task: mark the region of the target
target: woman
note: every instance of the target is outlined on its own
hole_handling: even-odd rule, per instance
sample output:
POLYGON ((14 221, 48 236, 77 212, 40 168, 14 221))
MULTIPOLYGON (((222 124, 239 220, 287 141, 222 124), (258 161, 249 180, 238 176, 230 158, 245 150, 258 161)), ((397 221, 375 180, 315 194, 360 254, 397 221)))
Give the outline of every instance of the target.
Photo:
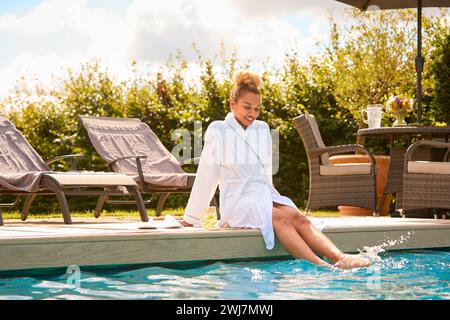
POLYGON ((203 211, 209 204, 218 185, 220 189, 220 206, 221 218, 218 226, 257 228, 261 230, 267 249, 271 250, 274 246, 275 233, 282 246, 295 258, 308 260, 318 265, 330 265, 319 257, 316 252, 328 258, 339 268, 365 267, 371 264, 367 259, 343 253, 301 213, 290 199, 279 194, 272 184, 272 141, 269 127, 265 122, 256 120, 260 113, 261 99, 258 87, 261 81, 258 75, 249 71, 239 70, 234 77, 235 86, 230 97, 230 111, 224 121, 212 121, 205 134, 205 142, 195 180, 182 223, 185 227, 198 224, 203 211))

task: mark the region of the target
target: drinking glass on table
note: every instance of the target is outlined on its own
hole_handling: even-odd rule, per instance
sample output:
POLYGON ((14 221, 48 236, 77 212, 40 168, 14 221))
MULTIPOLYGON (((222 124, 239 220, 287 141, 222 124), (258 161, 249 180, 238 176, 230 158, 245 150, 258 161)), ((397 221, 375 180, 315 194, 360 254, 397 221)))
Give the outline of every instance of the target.
POLYGON ((215 227, 217 223, 217 216, 216 207, 214 206, 209 206, 204 210, 200 220, 201 227, 204 229, 211 229, 215 227))

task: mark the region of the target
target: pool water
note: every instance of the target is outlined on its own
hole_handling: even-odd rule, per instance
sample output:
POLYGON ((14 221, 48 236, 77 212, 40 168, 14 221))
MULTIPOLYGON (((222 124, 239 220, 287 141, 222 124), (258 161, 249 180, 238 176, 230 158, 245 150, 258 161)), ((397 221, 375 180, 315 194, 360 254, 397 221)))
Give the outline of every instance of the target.
POLYGON ((0 273, 0 299, 450 299, 450 250, 421 250, 377 253, 370 268, 364 269, 342 270, 316 266, 306 261, 294 260, 278 260, 174 264, 136 268, 82 268, 77 273, 77 267, 49 272, 41 271, 30 271, 20 274, 0 273))

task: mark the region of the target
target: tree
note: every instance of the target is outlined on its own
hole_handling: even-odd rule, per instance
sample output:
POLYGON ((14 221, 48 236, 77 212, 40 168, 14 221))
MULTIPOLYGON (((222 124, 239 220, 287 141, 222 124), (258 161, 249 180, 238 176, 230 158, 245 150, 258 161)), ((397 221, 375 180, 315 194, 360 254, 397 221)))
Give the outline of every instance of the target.
MULTIPOLYGON (((411 10, 372 11, 362 12, 356 9, 348 10, 353 24, 339 28, 331 19, 331 43, 326 51, 326 60, 333 72, 334 93, 339 105, 351 111, 360 128, 364 127, 360 114, 360 110, 370 104, 385 103, 390 95, 403 95, 415 98, 415 70, 414 61, 416 46, 415 34, 416 30, 416 14, 411 10)), ((429 37, 433 35, 430 18, 424 17, 424 28, 429 37)), ((425 40, 423 50, 423 55, 428 57, 431 47, 425 40)), ((385 115, 384 122, 390 121, 389 115, 385 115)), ((427 88, 428 82, 424 81, 424 92, 427 88)), ((426 74, 428 67, 426 63, 425 68, 426 74)), ((416 115, 411 115, 413 120, 416 115)), ((424 117, 425 123, 428 118, 424 117)))
POLYGON ((450 33, 448 33, 443 37, 436 39, 436 50, 432 53, 431 68, 431 75, 434 81, 435 86, 434 89, 434 96, 431 103, 431 109, 432 115, 435 121, 448 125, 450 125, 450 33))

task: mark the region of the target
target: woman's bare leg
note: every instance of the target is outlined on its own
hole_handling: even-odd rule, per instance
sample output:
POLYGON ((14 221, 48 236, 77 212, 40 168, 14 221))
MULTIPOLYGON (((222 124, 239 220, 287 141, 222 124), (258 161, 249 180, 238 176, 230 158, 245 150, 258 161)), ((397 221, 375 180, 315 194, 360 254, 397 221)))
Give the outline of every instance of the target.
POLYGON ((278 239, 282 245, 294 258, 299 259, 304 259, 309 261, 318 265, 330 265, 318 257, 305 242, 300 236, 297 232, 296 228, 291 222, 288 216, 279 209, 274 207, 272 216, 273 227, 278 239))
POLYGON ((274 208, 275 207, 283 212, 290 217, 290 219, 296 230, 306 243, 310 246, 312 250, 319 253, 324 256, 325 256, 335 263, 345 254, 335 246, 325 235, 315 228, 309 220, 305 217, 301 215, 299 211, 289 206, 277 204, 274 204, 274 208))
POLYGON ((338 263, 337 265, 342 268, 363 267, 370 265, 370 261, 366 259, 352 256, 344 253, 340 250, 321 232, 313 226, 309 219, 301 215, 299 211, 289 206, 274 203, 274 207, 282 211, 285 215, 289 216, 290 220, 295 227, 296 231, 312 250, 330 259, 334 263, 338 263))

